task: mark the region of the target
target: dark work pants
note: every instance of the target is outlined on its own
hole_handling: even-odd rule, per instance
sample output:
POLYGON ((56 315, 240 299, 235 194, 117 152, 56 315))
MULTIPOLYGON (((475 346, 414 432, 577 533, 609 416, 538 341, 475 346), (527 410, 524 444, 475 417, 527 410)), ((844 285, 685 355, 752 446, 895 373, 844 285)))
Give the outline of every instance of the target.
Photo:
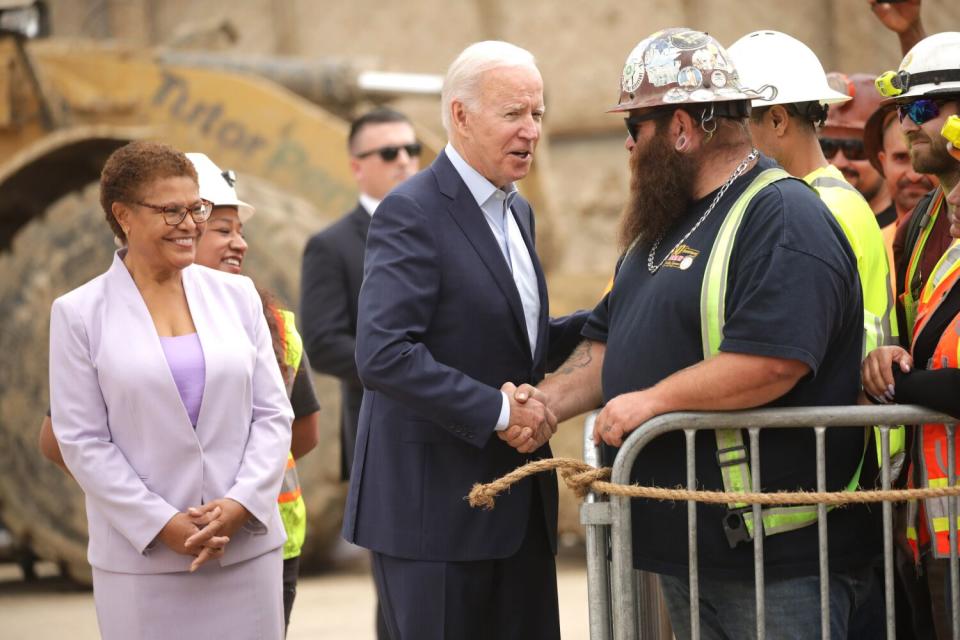
POLYGON ((436 562, 405 559, 373 553, 373 568, 380 604, 391 640, 554 640, 560 637, 555 559, 549 545, 539 492, 535 489, 526 534, 517 554, 504 559, 461 562, 436 562))
POLYGON ((285 632, 289 625, 292 608, 296 595, 300 558, 301 557, 298 556, 283 560, 283 598, 284 610, 285 632))

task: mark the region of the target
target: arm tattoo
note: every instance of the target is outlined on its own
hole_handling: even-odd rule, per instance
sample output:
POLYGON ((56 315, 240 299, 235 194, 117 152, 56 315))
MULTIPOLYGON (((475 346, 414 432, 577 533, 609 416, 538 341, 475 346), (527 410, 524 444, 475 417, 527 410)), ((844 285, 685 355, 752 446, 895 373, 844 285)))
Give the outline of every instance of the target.
POLYGON ((577 369, 584 368, 592 362, 591 345, 589 341, 583 341, 578 345, 564 364, 556 371, 556 375, 568 375, 572 373, 577 369))

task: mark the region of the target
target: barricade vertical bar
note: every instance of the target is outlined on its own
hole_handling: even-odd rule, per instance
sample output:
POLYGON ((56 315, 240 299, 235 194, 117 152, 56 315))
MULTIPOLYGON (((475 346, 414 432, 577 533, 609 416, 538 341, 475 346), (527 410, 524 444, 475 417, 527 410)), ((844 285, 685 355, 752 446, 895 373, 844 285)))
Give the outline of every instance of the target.
MULTIPOLYGON (((609 572, 607 527, 599 524, 586 524, 585 528, 588 589, 588 607, 590 640, 609 640, 612 636, 610 602, 610 577, 609 572)), ((594 467, 601 466, 599 447, 593 443, 593 427, 598 412, 592 412, 585 420, 583 438, 584 461, 594 467)), ((599 497, 592 491, 585 497, 585 503, 590 504, 599 502, 599 497)))
MULTIPOLYGON (((818 518, 818 544, 820 588, 821 636, 823 640, 830 640, 829 568, 827 524, 827 505, 820 502, 817 506, 818 518)), ((817 491, 826 492, 825 455, 825 438, 826 428, 818 425, 815 429, 816 445, 816 463, 817 491)))
MULTIPOLYGON (((884 588, 886 619, 886 632, 887 640, 896 640, 895 606, 894 601, 894 561, 892 503, 885 500, 882 504, 883 526, 884 561, 884 588)), ((881 468, 882 490, 889 490, 891 483, 890 454, 890 428, 886 426, 880 426, 881 442, 881 468)))
MULTIPOLYGON (((754 537, 753 542, 755 583, 756 623, 756 632, 758 640, 765 640, 765 587, 764 560, 764 537, 761 504, 752 504, 752 512, 754 537)), ((751 486, 754 491, 761 491, 759 428, 748 429, 751 457, 751 486)))
POLYGON ((631 507, 629 498, 617 496, 610 496, 612 526, 611 533, 612 548, 611 553, 612 560, 611 571, 611 603, 614 639, 619 640, 635 640, 637 636, 637 591, 633 566, 631 528, 630 530, 631 507))
MULTIPOLYGON (((960 575, 958 575, 957 528, 957 508, 955 496, 948 496, 948 539, 950 546, 950 582, 952 637, 956 640, 960 640, 960 611, 957 606, 960 601, 960 575)), ((948 455, 948 486, 954 486, 956 481, 955 424, 946 424, 948 455)))
MULTIPOLYGON (((692 640, 700 640, 699 589, 698 558, 697 525, 697 505, 695 501, 688 501, 687 507, 688 513, 688 552, 689 574, 690 620, 691 636, 692 640)), ((696 490, 695 445, 696 430, 685 428, 687 486, 687 490, 696 490)))

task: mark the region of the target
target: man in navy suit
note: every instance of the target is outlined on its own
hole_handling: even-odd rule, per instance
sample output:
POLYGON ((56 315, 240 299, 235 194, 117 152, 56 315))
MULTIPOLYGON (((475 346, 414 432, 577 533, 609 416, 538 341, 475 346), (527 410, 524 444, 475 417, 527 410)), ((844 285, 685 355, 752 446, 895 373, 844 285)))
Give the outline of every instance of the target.
POLYGON ((378 208, 368 232, 364 278, 359 301, 356 356, 359 376, 365 387, 343 532, 345 539, 372 550, 375 581, 389 630, 394 640, 446 638, 559 638, 555 561, 557 510, 556 477, 544 474, 520 483, 491 511, 472 510, 464 499, 473 483, 489 481, 527 462, 552 455, 547 441, 556 429, 556 418, 538 400, 514 401, 513 384, 542 380, 549 360, 559 362, 575 347, 585 314, 550 321, 545 281, 534 247, 534 219, 529 204, 518 195, 514 182, 528 174, 544 114, 542 79, 529 52, 504 42, 481 42, 466 48, 448 69, 442 94, 443 120, 450 142, 430 167, 394 189, 378 208))

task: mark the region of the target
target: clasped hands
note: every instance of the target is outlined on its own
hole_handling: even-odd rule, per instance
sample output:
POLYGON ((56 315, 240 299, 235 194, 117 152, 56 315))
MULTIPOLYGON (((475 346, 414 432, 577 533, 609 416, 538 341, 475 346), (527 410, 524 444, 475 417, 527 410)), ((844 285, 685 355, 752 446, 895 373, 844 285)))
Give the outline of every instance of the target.
POLYGON ((547 407, 547 398, 543 392, 529 384, 523 384, 519 387, 508 381, 500 388, 508 397, 510 405, 510 415, 507 429, 496 432, 499 438, 521 453, 531 453, 544 445, 557 430, 558 422, 554 412, 547 407))
POLYGON ((190 572, 194 571, 208 561, 222 557, 230 537, 245 524, 252 514, 240 503, 228 498, 221 498, 197 507, 189 507, 186 512, 178 513, 168 521, 158 535, 159 540, 175 552, 184 555, 196 556, 190 566, 190 572))
MULTIPOLYGON (((509 382, 500 387, 510 400, 510 426, 505 430, 497 432, 499 437, 522 453, 530 453, 546 443, 557 430, 557 418, 548 406, 547 396, 539 389, 525 383, 518 387, 509 382), (522 409, 514 407, 526 408, 531 413, 524 413, 522 409), (523 418, 530 418, 524 423, 523 418)), ((609 401, 599 414, 594 425, 593 439, 596 445, 602 441, 609 445, 619 447, 628 434, 646 421, 663 412, 655 404, 649 389, 635 392, 621 394, 609 401)))

